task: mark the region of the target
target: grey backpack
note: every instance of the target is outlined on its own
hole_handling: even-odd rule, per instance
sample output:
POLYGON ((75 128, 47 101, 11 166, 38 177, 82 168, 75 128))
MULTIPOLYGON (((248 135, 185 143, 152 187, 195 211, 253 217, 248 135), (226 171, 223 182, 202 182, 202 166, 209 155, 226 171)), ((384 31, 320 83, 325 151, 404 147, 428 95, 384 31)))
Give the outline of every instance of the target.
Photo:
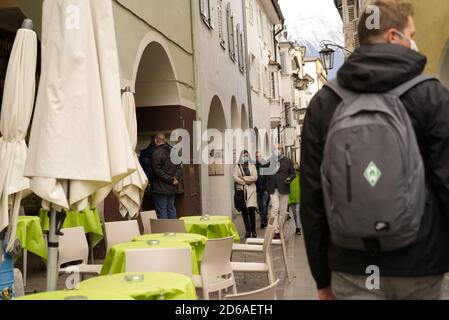
POLYGON ((425 172, 415 133, 409 116, 400 98, 404 94, 417 85, 432 78, 421 75, 389 92, 380 94, 368 94, 351 92, 341 87, 337 81, 331 81, 326 85, 342 99, 331 121, 324 151, 324 156, 321 171, 324 200, 333 243, 343 248, 369 252, 375 254, 401 249, 416 241, 424 212, 426 197, 425 172))

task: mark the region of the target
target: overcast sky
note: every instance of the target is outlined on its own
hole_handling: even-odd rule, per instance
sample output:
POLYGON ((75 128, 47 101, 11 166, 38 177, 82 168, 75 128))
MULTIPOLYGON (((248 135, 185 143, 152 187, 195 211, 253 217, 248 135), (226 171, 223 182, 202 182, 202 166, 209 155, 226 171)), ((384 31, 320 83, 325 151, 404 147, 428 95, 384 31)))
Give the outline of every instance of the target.
MULTIPOLYGON (((290 41, 297 41, 302 44, 307 46, 307 56, 317 56, 321 49, 320 42, 324 40, 330 40, 344 46, 343 24, 340 16, 334 4, 334 0, 281 0, 279 1, 286 19, 286 24, 288 29, 290 41)), ((336 63, 334 70, 330 73, 329 78, 333 78, 337 70, 344 60, 344 56, 342 52, 338 52, 335 57, 336 63)))

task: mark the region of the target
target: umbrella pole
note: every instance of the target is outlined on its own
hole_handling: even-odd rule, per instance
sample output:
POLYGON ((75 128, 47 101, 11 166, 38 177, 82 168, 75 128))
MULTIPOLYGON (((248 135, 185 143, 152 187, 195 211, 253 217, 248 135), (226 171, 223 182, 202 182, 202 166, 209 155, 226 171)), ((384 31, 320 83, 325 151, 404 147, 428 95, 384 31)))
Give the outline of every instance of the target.
POLYGON ((48 251, 47 274, 47 291, 55 291, 57 286, 57 279, 59 273, 57 269, 58 259, 58 248, 59 244, 58 241, 58 237, 56 233, 56 210, 52 208, 50 215, 50 227, 48 245, 48 251))
MULTIPOLYGON (((58 258, 59 260, 59 235, 63 235, 60 231, 61 227, 64 222, 66 214, 64 210, 58 214, 56 210, 52 206, 50 214, 50 225, 48 245, 48 251, 47 274, 47 291, 56 291, 59 273, 58 258)), ((62 184, 63 190, 69 200, 69 188, 68 181, 64 181, 62 184)))

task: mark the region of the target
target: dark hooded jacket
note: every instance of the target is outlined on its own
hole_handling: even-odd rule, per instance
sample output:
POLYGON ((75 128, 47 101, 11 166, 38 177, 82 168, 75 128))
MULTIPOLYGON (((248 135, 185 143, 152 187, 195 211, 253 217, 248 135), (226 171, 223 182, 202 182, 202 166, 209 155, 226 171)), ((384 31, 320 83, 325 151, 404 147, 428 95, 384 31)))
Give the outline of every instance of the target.
POLYGON ((151 162, 152 160, 152 182, 151 191, 156 194, 165 195, 175 195, 177 192, 177 187, 173 183, 175 176, 180 182, 182 178, 182 173, 181 166, 177 165, 172 162, 170 157, 172 148, 167 144, 160 146, 156 148, 152 155, 151 162))
MULTIPOLYGON (((428 192, 425 212, 417 241, 408 247, 392 252, 375 255, 363 252, 344 249, 336 246, 330 240, 330 233, 324 207, 320 170, 323 154, 323 150, 331 118, 336 108, 341 101, 332 91, 325 87, 311 101, 305 121, 303 133, 301 166, 302 170, 301 183, 301 214, 309 263, 318 288, 322 289, 330 286, 332 271, 364 276, 369 265, 379 266, 381 276, 410 277, 441 275, 449 271, 449 91, 436 80, 430 80, 417 86, 401 97, 403 103, 412 121, 426 169, 426 181, 428 192)), ((389 91, 423 73, 427 61, 424 56, 400 45, 388 44, 365 45, 354 52, 338 73, 338 80, 341 86, 356 92, 367 93, 381 93, 389 91)))

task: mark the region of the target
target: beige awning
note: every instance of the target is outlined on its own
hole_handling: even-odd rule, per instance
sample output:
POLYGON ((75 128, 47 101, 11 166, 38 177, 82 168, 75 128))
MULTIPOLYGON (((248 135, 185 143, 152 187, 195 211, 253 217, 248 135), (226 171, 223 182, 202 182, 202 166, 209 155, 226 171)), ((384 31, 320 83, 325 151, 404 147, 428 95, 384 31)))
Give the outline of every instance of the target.
POLYGON ((0 139, 0 231, 8 227, 10 239, 7 249, 9 252, 12 247, 12 243, 15 239, 15 228, 21 200, 29 191, 29 180, 24 177, 24 170, 27 154, 27 147, 25 141, 32 113, 35 95, 35 84, 37 53, 37 38, 34 31, 26 29, 19 29, 14 43, 9 61, 5 82, 0 121, 0 129, 2 137, 0 139))
MULTIPOLYGON (((142 202, 145 190, 148 184, 147 178, 140 164, 135 152, 134 153, 135 163, 137 170, 132 174, 119 182, 114 188, 114 192, 119 201, 119 209, 122 216, 125 217, 128 215, 132 218, 138 215, 142 202)), ((122 96, 122 104, 128 128, 131 145, 134 151, 137 145, 137 130, 136 107, 133 93, 129 92, 125 92, 122 96)))
POLYGON ((108 195, 116 183, 135 171, 136 167, 123 112, 121 108, 119 65, 111 1, 85 0, 54 0, 44 1, 43 8, 42 55, 43 55, 42 71, 29 145, 29 152, 25 170, 25 175, 31 178, 31 189, 44 200, 44 208, 48 209, 50 203, 57 207, 81 211, 87 207, 96 205, 108 195), (69 181, 69 196, 64 192, 63 181, 69 181))

